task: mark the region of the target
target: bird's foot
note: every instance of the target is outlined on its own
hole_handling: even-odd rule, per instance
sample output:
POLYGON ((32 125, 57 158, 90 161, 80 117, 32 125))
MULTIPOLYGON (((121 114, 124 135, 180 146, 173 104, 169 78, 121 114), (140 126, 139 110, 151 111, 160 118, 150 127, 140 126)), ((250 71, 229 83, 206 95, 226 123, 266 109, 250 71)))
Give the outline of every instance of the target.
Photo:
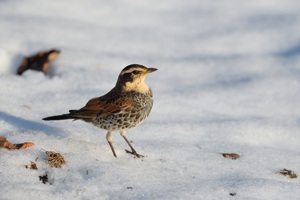
POLYGON ((137 157, 137 158, 141 158, 146 156, 138 154, 134 149, 134 151, 130 151, 125 149, 126 153, 132 154, 133 155, 137 157))

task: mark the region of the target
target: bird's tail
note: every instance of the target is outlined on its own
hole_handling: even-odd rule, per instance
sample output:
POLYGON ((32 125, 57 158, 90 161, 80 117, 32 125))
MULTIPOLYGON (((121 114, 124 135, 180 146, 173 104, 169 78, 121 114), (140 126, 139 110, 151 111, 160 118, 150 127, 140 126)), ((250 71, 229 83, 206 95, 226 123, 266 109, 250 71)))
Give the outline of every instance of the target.
POLYGON ((51 116, 41 119, 46 121, 57 120, 64 120, 71 119, 75 120, 80 118, 79 117, 76 113, 76 110, 70 110, 70 113, 68 114, 64 114, 55 116, 51 116))

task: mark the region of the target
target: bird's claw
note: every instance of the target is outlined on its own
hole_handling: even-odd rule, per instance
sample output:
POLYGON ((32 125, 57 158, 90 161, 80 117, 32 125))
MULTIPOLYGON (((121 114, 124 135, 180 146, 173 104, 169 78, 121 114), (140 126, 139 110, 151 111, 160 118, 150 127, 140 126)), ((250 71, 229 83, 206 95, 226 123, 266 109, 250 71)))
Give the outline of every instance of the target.
POLYGON ((137 158, 146 157, 143 155, 138 154, 136 151, 130 151, 125 149, 126 153, 132 154, 133 155, 137 157, 137 158))

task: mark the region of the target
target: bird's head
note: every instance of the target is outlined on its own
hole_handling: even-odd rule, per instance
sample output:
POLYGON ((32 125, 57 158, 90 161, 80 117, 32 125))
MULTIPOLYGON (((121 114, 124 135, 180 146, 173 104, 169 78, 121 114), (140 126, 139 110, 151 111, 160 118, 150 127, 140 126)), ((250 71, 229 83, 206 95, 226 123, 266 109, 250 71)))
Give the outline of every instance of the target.
POLYGON ((149 90, 148 86, 145 83, 145 79, 146 75, 153 72, 157 70, 156 68, 148 68, 144 66, 137 64, 133 64, 124 68, 121 72, 118 78, 118 80, 116 86, 122 88, 122 90, 127 91, 134 91, 144 93, 148 92, 149 90))

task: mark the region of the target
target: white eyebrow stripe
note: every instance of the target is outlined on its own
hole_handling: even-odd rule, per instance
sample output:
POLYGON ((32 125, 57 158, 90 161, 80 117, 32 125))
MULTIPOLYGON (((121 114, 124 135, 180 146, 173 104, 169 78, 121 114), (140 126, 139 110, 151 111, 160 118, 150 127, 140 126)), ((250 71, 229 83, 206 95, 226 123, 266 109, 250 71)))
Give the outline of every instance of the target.
POLYGON ((136 70, 137 71, 141 71, 142 72, 145 70, 138 68, 133 68, 129 69, 125 71, 124 71, 121 73, 122 75, 126 73, 131 73, 136 70))

